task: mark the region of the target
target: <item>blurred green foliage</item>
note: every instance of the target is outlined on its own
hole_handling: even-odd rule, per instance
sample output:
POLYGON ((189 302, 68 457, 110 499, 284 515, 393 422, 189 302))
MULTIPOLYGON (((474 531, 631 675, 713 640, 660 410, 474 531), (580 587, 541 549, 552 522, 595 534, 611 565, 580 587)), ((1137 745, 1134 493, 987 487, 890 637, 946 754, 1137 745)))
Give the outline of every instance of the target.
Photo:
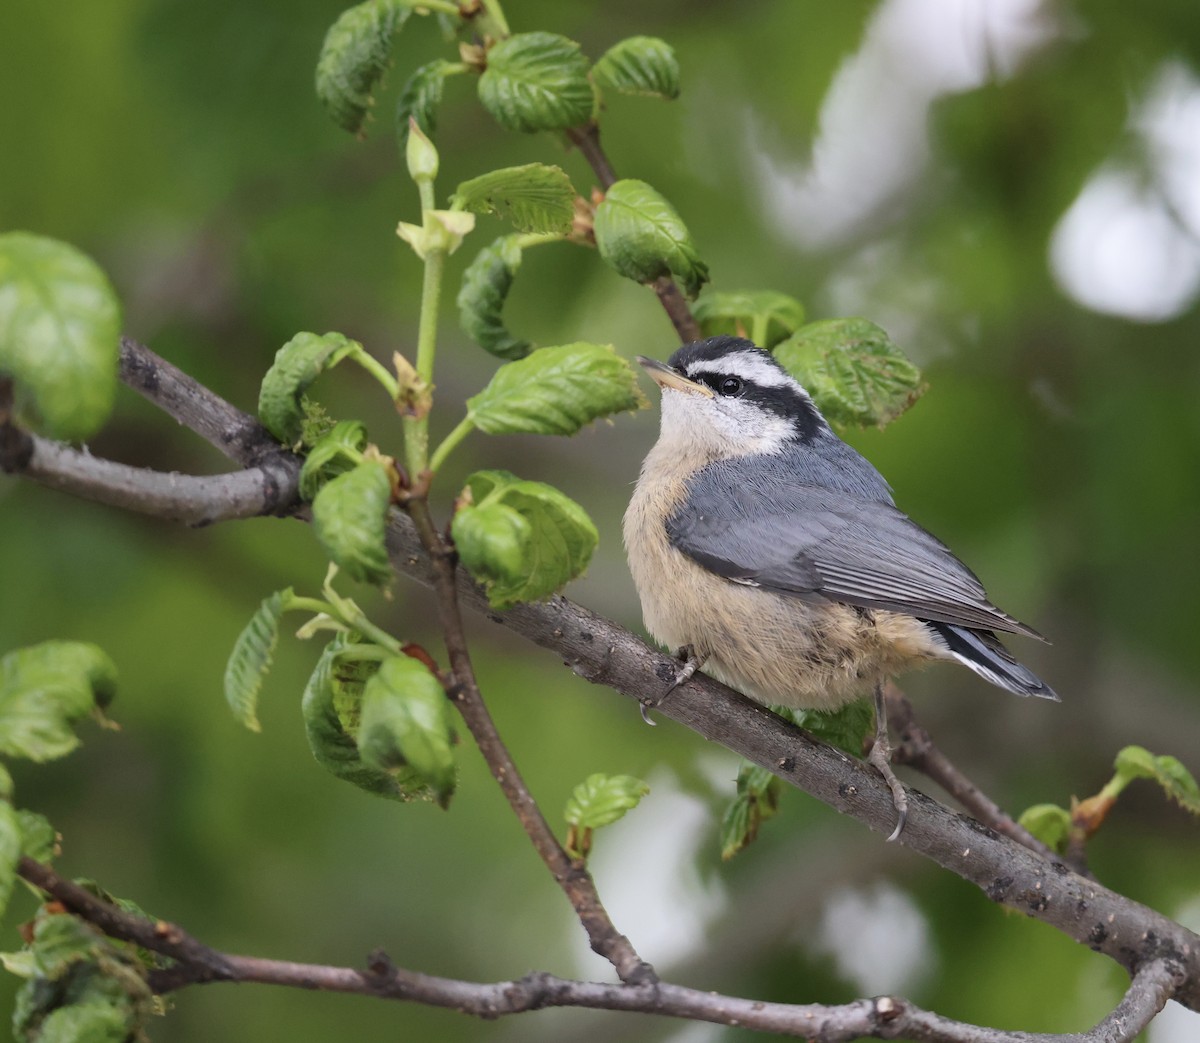
MULTIPOLYGON (((1048 35, 1014 67, 930 97, 908 158, 866 141, 850 173, 902 167, 894 189, 844 235, 804 244, 763 188, 763 155, 781 170, 821 159, 835 76, 896 18, 911 24, 881 100, 915 67, 938 19, 921 4, 768 0, 752 5, 510 2, 513 31, 547 30, 577 39, 591 58, 635 33, 666 38, 680 59, 682 93, 675 103, 607 95, 602 138, 619 175, 651 183, 683 217, 717 289, 769 288, 798 297, 812 320, 854 313, 875 321, 923 366, 930 392, 889 430, 850 435, 893 483, 899 503, 980 572, 998 603, 1043 629, 1055 645, 1020 652, 1063 696, 1062 706, 1029 705, 948 669, 908 680, 923 720, 953 758, 1009 809, 1095 791, 1119 748, 1133 742, 1198 768, 1197 520, 1200 516, 1200 312, 1193 306, 1154 324, 1108 317, 1071 302, 1052 277, 1047 251, 1057 222, 1103 162, 1150 168, 1130 115, 1168 60, 1200 67, 1200 6, 1185 2, 1014 5, 1010 24, 1048 35)), ((115 659, 122 683, 110 712, 122 731, 86 734, 83 748, 61 765, 14 765, 17 792, 65 835, 61 866, 185 925, 213 946, 281 958, 359 964, 379 944, 402 966, 469 979, 515 978, 531 968, 605 977, 478 758, 464 748, 454 809, 392 805, 335 782, 311 759, 298 702, 318 649, 283 640, 261 700, 262 735, 240 729, 221 700, 221 672, 233 641, 265 593, 291 583, 317 588, 325 561, 304 525, 270 518, 194 531, 117 513, 7 478, 0 482, 0 651, 56 637, 95 642, 115 659)), ((126 330, 248 411, 277 348, 301 329, 340 329, 384 360, 414 343, 421 268, 393 234, 418 208, 392 133, 391 105, 411 70, 446 50, 430 18, 409 21, 365 143, 354 143, 323 114, 313 94, 313 65, 336 2, 15 1, 0 8, 0 230, 23 229, 73 242, 103 265, 124 303, 126 330)), ((1035 1031, 1090 1025, 1117 995, 1120 972, 1057 934, 1002 913, 972 889, 790 791, 754 847, 721 865, 717 824, 738 766, 673 725, 647 730, 627 703, 588 686, 550 658, 478 620, 471 622, 482 681, 499 725, 543 806, 553 812, 589 773, 630 774, 651 782, 652 795, 597 840, 592 859, 617 923, 670 980, 768 999, 839 1001, 862 992, 813 942, 831 891, 888 881, 908 893, 928 922, 927 975, 909 990, 913 1000, 959 1018, 1035 1031), (675 786, 709 809, 686 869, 724 911, 668 907, 673 927, 642 943, 638 882, 679 870, 635 830, 675 786)), ((395 1039, 667 1038, 678 1025, 577 1011, 480 1024, 443 1011, 281 990, 213 987, 184 991, 152 1037, 181 1042, 219 1038, 395 1039)), ((453 456, 443 493, 476 468, 518 466, 522 477, 555 482, 596 520, 601 539, 588 576, 569 593, 634 627, 639 613, 620 553, 619 519, 657 419, 649 411, 567 440, 473 439, 453 456)), ((673 332, 653 297, 572 245, 527 251, 505 308, 505 322, 535 343, 610 342, 623 354, 667 355, 673 332)), ((1150 787, 1130 789, 1089 848, 1100 880, 1170 914, 1195 898, 1196 827, 1150 787)), ((583 192, 595 179, 553 136, 502 132, 477 104, 470 76, 447 78, 436 132, 444 186, 503 165, 560 164, 583 192)), ((132 463, 200 473, 225 467, 214 452, 123 388, 94 452, 132 463)), ((497 364, 455 330, 453 293, 445 293, 435 443, 497 364)), ((364 591, 362 602, 399 637, 437 649, 425 592, 399 581, 390 602, 364 591)), ((332 416, 361 416, 378 441, 395 421, 364 373, 321 384, 332 416)), ((34 907, 28 897, 8 915, 5 948, 34 907)), ((450 259, 452 287, 473 251, 450 259)), ((837 197, 854 199, 862 186, 849 175, 837 197)))

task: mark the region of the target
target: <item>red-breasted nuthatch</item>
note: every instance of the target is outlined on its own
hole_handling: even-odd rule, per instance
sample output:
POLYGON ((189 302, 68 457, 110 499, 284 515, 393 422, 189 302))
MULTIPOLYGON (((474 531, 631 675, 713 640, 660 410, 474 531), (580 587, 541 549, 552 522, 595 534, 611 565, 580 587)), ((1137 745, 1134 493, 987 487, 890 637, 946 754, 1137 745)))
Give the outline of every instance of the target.
POLYGON ((903 789, 890 770, 882 684, 899 672, 937 660, 960 662, 993 684, 1018 694, 1058 699, 1052 689, 1012 657, 994 632, 1041 636, 991 604, 979 580, 948 548, 895 507, 888 484, 869 462, 834 433, 803 387, 766 352, 745 339, 723 336, 685 345, 665 363, 638 357, 662 391, 660 438, 645 459, 623 526, 628 558, 648 631, 668 648, 687 650, 677 685, 702 664, 707 672, 760 703, 829 710, 873 691, 876 708, 876 739, 870 758, 892 788, 899 818, 892 840, 903 827, 907 804, 903 789))

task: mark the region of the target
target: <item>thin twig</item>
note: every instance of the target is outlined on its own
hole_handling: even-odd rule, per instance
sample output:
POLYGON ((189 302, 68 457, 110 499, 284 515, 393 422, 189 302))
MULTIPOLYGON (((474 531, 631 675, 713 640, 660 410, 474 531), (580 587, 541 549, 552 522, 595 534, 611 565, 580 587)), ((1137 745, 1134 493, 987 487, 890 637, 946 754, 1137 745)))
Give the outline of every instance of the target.
POLYGON ((104 901, 33 859, 21 858, 18 874, 109 935, 173 958, 175 965, 149 972, 148 983, 155 994, 162 995, 190 985, 218 982, 254 983, 364 995, 441 1007, 488 1019, 551 1007, 577 1007, 663 1015, 801 1037, 817 1043, 846 1043, 860 1037, 905 1038, 926 1043, 1128 1043, 1155 1017, 1181 980, 1181 972, 1167 960, 1152 960, 1138 970, 1118 1007, 1089 1032, 1065 1034, 1010 1032, 961 1023, 921 1009, 897 997, 879 997, 838 1005, 769 1003, 652 981, 612 984, 577 981, 538 971, 513 982, 479 983, 434 976, 397 967, 381 952, 373 953, 366 970, 228 954, 211 949, 177 926, 141 917, 104 901))
POLYGON ((455 555, 434 526, 425 497, 417 495, 405 503, 429 559, 440 620, 454 683, 454 700, 481 753, 542 860, 568 898, 586 932, 593 950, 611 962, 622 981, 628 984, 652 983, 658 979, 652 967, 640 958, 628 938, 616 929, 602 904, 592 878, 583 862, 571 859, 563 849, 529 791, 496 728, 479 689, 465 635, 457 593, 455 555))

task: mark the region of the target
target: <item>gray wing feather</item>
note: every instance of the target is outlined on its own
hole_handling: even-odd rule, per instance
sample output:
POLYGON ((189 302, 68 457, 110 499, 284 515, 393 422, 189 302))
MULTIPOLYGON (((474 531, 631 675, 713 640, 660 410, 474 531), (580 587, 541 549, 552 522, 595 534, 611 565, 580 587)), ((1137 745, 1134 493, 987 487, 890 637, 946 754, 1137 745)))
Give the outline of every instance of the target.
POLYGON ((690 480, 687 499, 667 522, 670 543, 707 569, 726 578, 782 592, 895 611, 928 620, 1039 637, 1037 633, 991 604, 980 581, 946 546, 896 508, 889 499, 864 499, 842 490, 809 485, 811 470, 790 469, 780 457, 755 457, 709 465, 690 480))

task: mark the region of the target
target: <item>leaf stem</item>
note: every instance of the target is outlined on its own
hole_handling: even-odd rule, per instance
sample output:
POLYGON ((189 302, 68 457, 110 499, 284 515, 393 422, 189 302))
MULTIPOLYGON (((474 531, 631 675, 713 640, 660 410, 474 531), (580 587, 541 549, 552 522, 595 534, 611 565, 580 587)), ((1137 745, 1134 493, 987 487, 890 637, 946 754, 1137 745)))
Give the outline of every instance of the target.
POLYGON ((382 363, 364 350, 354 352, 351 357, 373 376, 388 392, 393 401, 398 397, 399 387, 397 379, 382 363))
POLYGON ((507 38, 511 32, 500 4, 498 0, 482 0, 482 5, 501 38, 507 38))
MULTIPOLYGON (((436 347, 438 315, 446 252, 440 248, 429 249, 425 258, 417 348, 416 369, 419 377, 431 385, 436 347)), ((416 481, 428 468, 428 416, 404 418, 405 446, 405 461, 410 481, 416 481)), ((418 181, 423 216, 435 208, 434 188, 431 178, 418 181)))
POLYGON ((439 471, 446 458, 471 432, 475 426, 473 418, 468 414, 443 440, 434 452, 429 464, 429 470, 435 473, 439 471))

